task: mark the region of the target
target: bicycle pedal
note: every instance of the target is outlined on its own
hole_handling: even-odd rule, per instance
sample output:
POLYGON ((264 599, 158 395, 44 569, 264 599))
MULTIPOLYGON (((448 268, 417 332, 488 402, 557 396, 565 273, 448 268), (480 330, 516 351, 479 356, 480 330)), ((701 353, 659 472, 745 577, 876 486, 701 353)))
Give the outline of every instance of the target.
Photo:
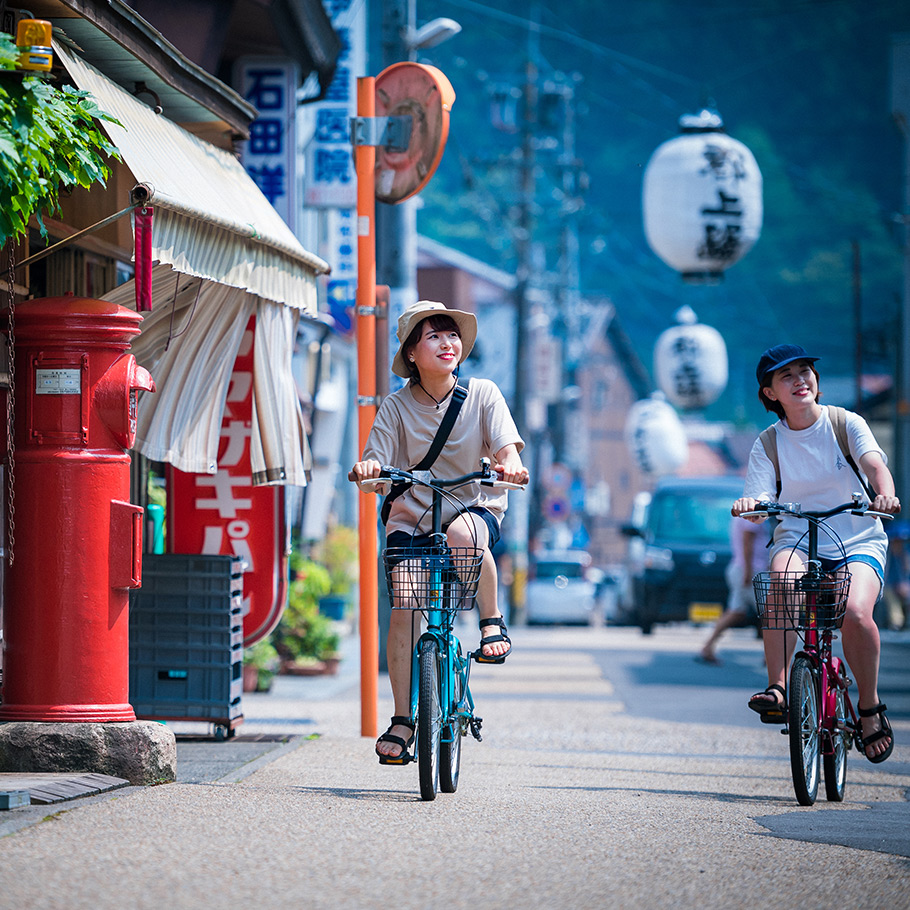
POLYGON ((472 734, 476 741, 481 742, 482 740, 482 736, 480 731, 482 724, 482 718, 474 717, 470 722, 470 729, 472 734))

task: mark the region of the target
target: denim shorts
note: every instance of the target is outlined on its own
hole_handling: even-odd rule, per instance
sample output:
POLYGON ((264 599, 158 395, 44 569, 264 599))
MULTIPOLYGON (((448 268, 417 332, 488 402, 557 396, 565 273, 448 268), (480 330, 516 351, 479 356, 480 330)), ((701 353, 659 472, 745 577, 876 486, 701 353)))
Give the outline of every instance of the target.
POLYGON ((836 558, 818 557, 824 572, 832 572, 842 567, 851 563, 861 563, 869 565, 875 571, 880 583, 880 592, 876 602, 881 599, 882 593, 884 589, 884 569, 875 557, 865 554, 856 554, 841 558, 836 558))
MULTIPOLYGON (((386 547, 427 547, 432 545, 432 537, 427 534, 414 535, 405 531, 398 530, 390 532, 386 537, 386 547)), ((492 550, 501 537, 499 521, 491 511, 479 506, 468 508, 468 511, 479 516, 487 526, 489 533, 488 549, 492 550)), ((447 524, 443 530, 449 526, 447 524)))

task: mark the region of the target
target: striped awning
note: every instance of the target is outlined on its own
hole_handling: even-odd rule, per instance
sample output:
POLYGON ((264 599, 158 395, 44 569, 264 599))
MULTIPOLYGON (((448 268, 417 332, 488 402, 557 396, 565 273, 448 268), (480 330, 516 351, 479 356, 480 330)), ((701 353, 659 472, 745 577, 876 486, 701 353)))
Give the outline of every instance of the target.
MULTIPOLYGON (((251 318, 255 316, 253 387, 253 418, 249 433, 253 484, 305 485, 312 462, 291 363, 300 311, 222 284, 182 274, 161 263, 152 270, 152 311, 144 316, 140 335, 132 342, 131 352, 155 379, 157 392, 140 394, 134 449, 153 461, 166 462, 187 473, 216 473, 225 408, 234 364, 251 318)), ((132 308, 135 300, 132 280, 103 296, 106 300, 132 308)))
POLYGON ((234 156, 195 136, 141 102, 68 49, 55 43, 54 50, 78 87, 93 94, 101 109, 117 119, 120 125, 104 121, 100 124, 118 150, 136 182, 148 188, 150 205, 155 207, 152 237, 152 258, 181 272, 243 290, 260 297, 312 313, 316 310, 315 275, 329 271, 326 262, 306 250, 234 156))

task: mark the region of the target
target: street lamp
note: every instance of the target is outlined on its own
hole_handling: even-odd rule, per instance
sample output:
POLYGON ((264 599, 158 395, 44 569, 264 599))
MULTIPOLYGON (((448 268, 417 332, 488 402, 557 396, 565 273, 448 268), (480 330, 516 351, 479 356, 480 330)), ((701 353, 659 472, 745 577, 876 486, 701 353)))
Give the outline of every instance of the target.
POLYGON ((463 29, 457 21, 447 18, 437 18, 416 29, 408 27, 404 41, 409 51, 434 47, 459 33, 463 29))

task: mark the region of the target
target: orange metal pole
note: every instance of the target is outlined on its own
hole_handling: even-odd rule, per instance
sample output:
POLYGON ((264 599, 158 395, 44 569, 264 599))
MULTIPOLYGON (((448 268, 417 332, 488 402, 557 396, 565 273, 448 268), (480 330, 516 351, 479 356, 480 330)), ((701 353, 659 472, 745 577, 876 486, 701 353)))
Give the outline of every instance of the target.
MULTIPOLYGON (((375 249, 375 147, 362 144, 355 146, 355 165, 357 180, 358 276, 356 298, 356 332, 358 356, 358 412, 359 452, 363 451, 376 414, 375 334, 376 274, 375 249)), ((377 737, 379 628, 378 623, 377 512, 375 495, 359 495, 361 686, 361 736, 377 737)), ((363 77, 357 80, 357 108, 359 118, 375 117, 375 78, 363 77)))

